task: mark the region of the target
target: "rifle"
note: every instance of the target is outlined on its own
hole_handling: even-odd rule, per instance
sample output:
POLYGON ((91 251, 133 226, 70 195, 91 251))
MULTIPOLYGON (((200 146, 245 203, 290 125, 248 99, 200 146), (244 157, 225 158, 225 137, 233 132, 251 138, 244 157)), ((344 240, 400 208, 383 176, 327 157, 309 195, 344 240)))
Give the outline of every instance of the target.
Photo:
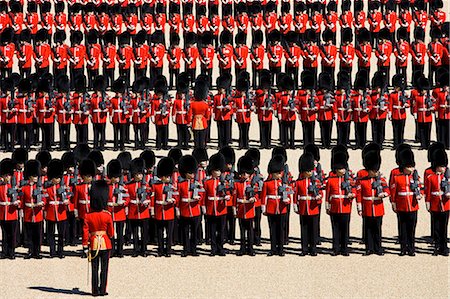
MULTIPOLYGON (((113 189, 113 195, 116 196, 117 200, 117 204, 122 205, 124 202, 124 198, 129 196, 124 188, 124 180, 123 175, 121 175, 119 180, 118 187, 113 189)), ((139 196, 139 193, 138 194, 139 196)))
POLYGON ((105 91, 103 89, 102 93, 101 98, 102 96, 101 102, 100 100, 98 106, 100 110, 105 110, 107 107, 107 103, 106 98, 107 96, 105 91))
POLYGON ((264 101, 264 106, 268 109, 272 108, 273 105, 272 96, 270 88, 269 87, 268 93, 265 100, 264 101))
POLYGON ((68 196, 73 195, 71 192, 67 192, 67 189, 65 185, 64 178, 62 178, 61 181, 60 186, 57 190, 57 196, 58 194, 61 198, 61 201, 64 202, 67 200, 68 200, 68 196))
POLYGON ((399 96, 399 101, 403 107, 405 106, 407 102, 407 98, 404 93, 404 87, 402 87, 402 91, 401 89, 399 96))
POLYGON ((317 163, 316 169, 315 173, 316 171, 318 178, 321 183, 323 183, 324 179, 322 171, 322 168, 320 163, 317 163))
POLYGON ((352 187, 350 181, 350 175, 348 170, 347 169, 344 175, 344 180, 341 184, 341 188, 347 195, 352 192, 351 191, 352 187))
POLYGON ((290 110, 290 111, 294 111, 295 109, 295 102, 293 92, 294 94, 294 90, 293 90, 288 101, 288 106, 290 110))
POLYGON ((256 170, 252 178, 251 182, 252 186, 257 186, 258 190, 258 191, 262 191, 263 185, 263 178, 262 178, 259 170, 260 169, 256 170))
POLYGON ((444 177, 442 181, 441 182, 441 189, 444 194, 444 195, 450 193, 450 168, 448 167, 447 166, 445 173, 444 172, 444 177))
POLYGON ((25 101, 25 105, 27 106, 27 110, 31 110, 33 107, 34 102, 32 98, 28 95, 27 99, 25 101))
MULTIPOLYGON (((193 192, 193 198, 198 198, 199 196, 199 192, 203 192, 205 191, 202 187, 201 189, 201 184, 195 179, 193 183, 190 183, 189 181, 189 191, 193 192)), ((197 174, 196 175, 197 177, 197 174)))
POLYGON ((328 107, 332 107, 334 100, 335 102, 334 95, 330 92, 328 92, 324 94, 325 106, 328 107))
POLYGON ((308 105, 310 109, 313 109, 316 105, 316 104, 313 94, 310 94, 308 100, 308 105))
POLYGON ((371 186, 376 192, 376 196, 378 197, 382 192, 383 194, 383 187, 381 179, 380 173, 377 173, 377 175, 375 179, 375 181, 373 181, 371 186))
POLYGON ((161 111, 161 115, 165 116, 168 112, 167 110, 167 106, 166 97, 164 96, 161 100, 161 102, 159 106, 159 110, 161 111))
POLYGON ((345 91, 345 97, 343 101, 343 105, 342 105, 345 110, 349 110, 351 109, 350 90, 348 87, 345 91))
POLYGON ((278 194, 281 195, 283 201, 285 201, 289 199, 289 195, 294 194, 294 193, 289 186, 289 179, 288 174, 289 170, 287 165, 285 165, 284 168, 282 179, 282 185, 278 187, 278 194))
POLYGON ((320 193, 319 189, 316 183, 316 179, 317 179, 315 174, 314 171, 310 179, 310 185, 308 187, 308 193, 311 193, 315 196, 313 197, 317 197, 320 193))
POLYGON ((386 91, 384 86, 382 91, 381 91, 379 96, 377 100, 377 105, 378 105, 380 110, 381 110, 385 109, 386 105, 386 99, 384 95, 386 94, 386 91))
MULTIPOLYGON (((139 200, 139 201, 142 205, 147 199, 147 190, 146 185, 148 184, 144 181, 141 181, 140 187, 138 187, 137 192, 137 196, 139 200)), ((128 194, 126 194, 126 197, 128 197, 128 194)))
POLYGON ((363 111, 367 109, 367 96, 366 91, 364 91, 360 102, 361 108, 363 111))
POLYGON ((433 100, 430 94, 430 92, 431 91, 427 90, 426 99, 425 97, 425 102, 427 109, 431 109, 433 106, 433 100))
POLYGON ((220 181, 218 186, 217 187, 217 194, 225 196, 228 189, 226 186, 226 182, 224 174, 222 173, 220 177, 220 181))
POLYGON ((43 202, 43 198, 48 197, 48 194, 45 194, 43 190, 42 183, 40 178, 39 176, 36 189, 33 190, 32 196, 36 199, 36 203, 39 204, 43 202))
POLYGON ((163 194, 166 194, 166 199, 173 199, 174 193, 175 195, 174 189, 172 183, 172 178, 169 183, 163 187, 163 194))
POLYGON ((78 165, 75 165, 74 169, 74 173, 72 178, 70 180, 70 185, 74 186, 77 185, 78 181, 78 165))
POLYGON ((89 103, 87 101, 87 96, 85 91, 83 94, 83 100, 81 104, 80 102, 80 110, 84 113, 88 112, 89 110, 89 103))
POLYGON ((8 188, 7 192, 7 196, 11 199, 11 203, 15 203, 18 199, 18 197, 22 195, 22 194, 17 187, 16 181, 16 177, 13 175, 11 178, 11 188, 8 188))
POLYGON ((410 188, 413 192, 416 197, 421 195, 421 189, 419 180, 419 176, 417 170, 415 169, 412 176, 412 180, 410 183, 410 188))
POLYGON ((190 94, 189 90, 188 90, 185 95, 185 99, 184 108, 187 112, 190 108, 190 94))

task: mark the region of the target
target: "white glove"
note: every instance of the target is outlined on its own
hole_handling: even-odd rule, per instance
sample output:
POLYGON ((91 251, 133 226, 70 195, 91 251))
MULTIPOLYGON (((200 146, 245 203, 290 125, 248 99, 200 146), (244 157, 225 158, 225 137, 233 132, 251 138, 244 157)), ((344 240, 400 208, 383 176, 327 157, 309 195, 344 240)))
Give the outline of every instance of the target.
POLYGON ((76 209, 75 208, 74 213, 75 218, 78 218, 78 210, 76 209))
POLYGON ((298 209, 299 211, 298 206, 297 204, 296 204, 294 205, 293 206, 294 212, 298 214, 298 209))
POLYGON ((176 216, 178 219, 180 216, 180 209, 179 208, 175 208, 176 216))
POLYGON ((264 205, 262 205, 261 208, 262 213, 265 213, 266 211, 266 206, 264 205))
POLYGON ((202 206, 201 208, 202 214, 206 215, 206 206, 202 206))

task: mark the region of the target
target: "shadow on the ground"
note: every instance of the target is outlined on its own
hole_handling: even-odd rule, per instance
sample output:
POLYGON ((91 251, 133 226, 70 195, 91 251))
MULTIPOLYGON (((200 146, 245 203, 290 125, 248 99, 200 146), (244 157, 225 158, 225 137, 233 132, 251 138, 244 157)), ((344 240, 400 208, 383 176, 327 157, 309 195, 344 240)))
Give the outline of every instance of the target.
POLYGON ((39 286, 31 286, 33 287, 28 287, 28 289, 36 290, 44 292, 59 294, 74 295, 86 296, 90 296, 92 294, 82 291, 80 291, 79 288, 67 289, 60 289, 51 287, 39 286))

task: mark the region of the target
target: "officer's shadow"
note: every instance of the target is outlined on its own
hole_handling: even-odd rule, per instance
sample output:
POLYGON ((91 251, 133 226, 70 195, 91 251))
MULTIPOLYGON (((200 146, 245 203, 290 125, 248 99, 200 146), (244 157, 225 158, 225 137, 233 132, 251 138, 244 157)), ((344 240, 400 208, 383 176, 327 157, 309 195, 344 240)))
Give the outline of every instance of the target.
POLYGON ((78 288, 68 289, 60 289, 51 287, 37 286, 31 286, 33 287, 28 287, 28 289, 37 290, 44 292, 59 294, 73 295, 86 296, 91 296, 91 293, 89 293, 82 291, 78 288))

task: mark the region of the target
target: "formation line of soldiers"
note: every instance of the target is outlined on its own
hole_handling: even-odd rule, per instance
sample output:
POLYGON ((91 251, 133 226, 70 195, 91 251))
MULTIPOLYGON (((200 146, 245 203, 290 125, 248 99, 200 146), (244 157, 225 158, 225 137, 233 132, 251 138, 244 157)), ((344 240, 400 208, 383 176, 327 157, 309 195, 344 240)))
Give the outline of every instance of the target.
MULTIPOLYGON (((447 235, 450 204, 450 170, 446 151, 442 143, 432 143, 428 153, 430 167, 426 169, 421 180, 415 165, 414 155, 409 145, 400 144, 395 153, 398 167, 393 169, 387 180, 380 172, 381 157, 379 144, 369 143, 362 152, 364 169, 354 172, 348 166, 349 155, 344 144, 333 147, 330 172, 326 175, 320 163, 320 150, 312 144, 308 145, 298 161, 299 176, 295 180, 289 170, 285 148, 275 147, 265 177, 259 167, 260 154, 257 149, 250 149, 236 162, 234 150, 228 146, 209 157, 205 149, 197 148, 189 155, 183 155, 180 150, 172 150, 156 164, 154 153, 150 150, 143 151, 139 157, 132 159, 130 152, 123 152, 105 166, 101 152, 82 145, 75 148, 74 152, 66 152, 61 159, 53 159, 47 151, 38 152, 36 159, 29 160, 27 150, 17 149, 11 158, 3 159, 0 164, 0 222, 2 230, 2 257, 14 259, 16 246, 21 243, 30 249, 25 258, 41 258, 41 242, 44 235, 50 248, 50 257, 64 258, 64 244, 76 245, 82 230, 86 232, 87 222, 96 220, 92 215, 91 194, 93 183, 104 180, 108 183, 107 201, 105 209, 113 224, 112 242, 105 242, 114 257, 123 257, 124 242, 133 242, 132 256, 148 256, 147 244, 156 244, 156 255, 170 257, 173 244, 182 244, 181 256, 198 256, 198 245, 204 242, 211 245, 210 256, 223 256, 230 252, 223 247, 225 243, 234 244, 237 218, 240 230, 240 247, 236 255, 255 255, 254 246, 261 246, 261 215, 267 216, 270 233, 270 248, 268 255, 285 255, 284 247, 289 241, 289 215, 292 210, 299 215, 301 231, 301 255, 317 255, 320 242, 320 216, 322 207, 330 217, 332 228, 332 255, 349 255, 349 229, 352 206, 356 205, 359 216, 363 216, 363 240, 365 244, 365 255, 384 254, 382 243, 382 222, 386 204, 390 203, 393 212, 397 214, 400 246, 400 255, 415 255, 415 231, 419 201, 424 201, 431 218, 433 253, 448 256, 447 235)), ((87 254, 88 236, 85 232, 82 239, 83 257, 87 254)))

